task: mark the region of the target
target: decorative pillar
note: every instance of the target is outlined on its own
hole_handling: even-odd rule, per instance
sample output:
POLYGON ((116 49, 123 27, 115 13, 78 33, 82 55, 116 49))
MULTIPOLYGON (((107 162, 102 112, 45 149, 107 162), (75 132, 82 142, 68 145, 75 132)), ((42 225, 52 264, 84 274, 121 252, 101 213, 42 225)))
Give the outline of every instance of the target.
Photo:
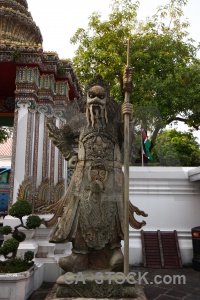
POLYGON ((25 174, 26 151, 27 139, 26 141, 27 135, 27 131, 28 111, 28 104, 21 103, 18 103, 18 108, 19 106, 18 113, 18 120, 17 125, 18 131, 16 141, 15 165, 14 185, 13 188, 13 202, 16 202, 17 198, 17 195, 20 183, 24 180, 25 174))
MULTIPOLYGON (((55 147, 55 151, 54 164, 54 185, 56 185, 58 183, 59 179, 58 173, 59 169, 59 151, 57 147, 55 147)), ((56 120, 56 126, 59 128, 60 121, 58 117, 56 120)))
POLYGON ((38 188, 42 181, 42 171, 43 163, 42 165, 43 159, 43 155, 44 137, 44 129, 45 121, 44 123, 45 117, 44 113, 40 113, 39 118, 38 138, 38 151, 37 168, 37 173, 36 188, 38 188))

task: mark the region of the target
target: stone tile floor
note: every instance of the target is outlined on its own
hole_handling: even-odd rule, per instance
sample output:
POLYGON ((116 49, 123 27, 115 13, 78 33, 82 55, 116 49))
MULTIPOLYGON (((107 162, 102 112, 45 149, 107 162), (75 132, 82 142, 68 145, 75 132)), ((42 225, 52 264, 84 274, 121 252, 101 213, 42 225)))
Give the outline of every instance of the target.
MULTIPOLYGON (((135 273, 135 277, 138 282, 143 286, 146 297, 149 300, 170 300, 174 299, 191 300, 200 300, 200 272, 196 271, 191 268, 175 269, 156 269, 140 268, 132 267, 131 271, 135 273)), ((44 282, 40 288, 34 292, 28 300, 40 300, 45 299, 53 287, 55 283, 46 283, 44 282)))
POLYGON ((175 269, 149 269, 141 268, 137 269, 136 273, 141 271, 141 274, 147 273, 145 277, 146 280, 141 279, 141 283, 144 289, 144 291, 148 300, 153 300, 157 299, 162 300, 178 299, 189 300, 200 300, 200 272, 195 271, 191 268, 175 269))

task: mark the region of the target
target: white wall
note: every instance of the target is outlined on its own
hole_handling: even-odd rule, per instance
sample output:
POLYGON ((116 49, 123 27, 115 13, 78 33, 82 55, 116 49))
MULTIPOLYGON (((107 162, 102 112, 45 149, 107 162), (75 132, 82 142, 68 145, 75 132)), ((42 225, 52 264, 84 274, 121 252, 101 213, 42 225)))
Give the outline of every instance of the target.
MULTIPOLYGON (((200 210, 200 182, 190 182, 188 176, 188 171, 193 168, 179 167, 130 167, 130 199, 133 204, 148 213, 148 218, 135 217, 139 220, 144 219, 147 224, 141 229, 148 231, 155 231, 159 230, 164 231, 170 231, 177 230, 183 264, 190 264, 192 261, 192 249, 191 228, 200 225, 200 220, 199 216, 200 210)), ((141 241, 140 232, 130 228, 130 262, 134 264, 140 264, 142 260, 141 241)))
POLYGON ((9 167, 11 166, 11 158, 13 157, 9 156, 5 156, 1 155, 3 156, 0 155, 0 166, 4 166, 9 167))

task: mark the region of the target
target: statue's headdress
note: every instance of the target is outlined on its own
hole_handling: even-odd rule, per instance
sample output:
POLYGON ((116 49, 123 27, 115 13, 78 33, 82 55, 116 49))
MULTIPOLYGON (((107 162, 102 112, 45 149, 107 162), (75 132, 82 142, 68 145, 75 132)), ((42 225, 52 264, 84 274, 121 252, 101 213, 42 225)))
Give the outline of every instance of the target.
POLYGON ((85 95, 89 89, 94 86, 98 85, 102 87, 106 90, 108 98, 110 95, 110 89, 108 83, 104 80, 100 74, 97 75, 97 76, 88 83, 85 89, 85 95))

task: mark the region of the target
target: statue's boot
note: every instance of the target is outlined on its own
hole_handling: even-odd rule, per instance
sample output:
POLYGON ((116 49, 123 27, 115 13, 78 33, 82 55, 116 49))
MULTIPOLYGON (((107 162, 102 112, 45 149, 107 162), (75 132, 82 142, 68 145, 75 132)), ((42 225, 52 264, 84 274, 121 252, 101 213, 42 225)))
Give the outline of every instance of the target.
POLYGON ((59 261, 59 265, 64 271, 68 272, 72 272, 81 271, 87 269, 89 265, 88 254, 74 253, 73 251, 69 256, 60 258, 59 261))
POLYGON ((121 248, 116 248, 112 250, 114 251, 113 252, 110 259, 109 265, 109 269, 112 271, 118 272, 119 271, 123 271, 124 263, 124 258, 122 253, 121 248))

